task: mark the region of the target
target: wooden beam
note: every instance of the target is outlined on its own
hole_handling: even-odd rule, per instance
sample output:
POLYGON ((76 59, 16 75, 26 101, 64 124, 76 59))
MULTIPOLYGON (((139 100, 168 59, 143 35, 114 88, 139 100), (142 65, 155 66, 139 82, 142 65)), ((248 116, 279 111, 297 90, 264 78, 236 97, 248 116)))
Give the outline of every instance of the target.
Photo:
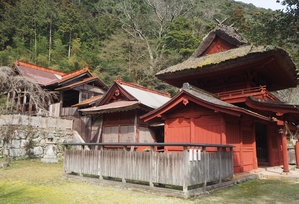
MULTIPOLYGON (((101 114, 100 118, 100 122, 98 130, 97 138, 96 143, 99 143, 100 141, 100 139, 102 135, 103 120, 103 116, 101 114)), ((98 146, 97 147, 96 145, 95 150, 98 150, 98 146)))
POLYGON ((284 125, 282 136, 282 145, 283 161, 283 172, 290 172, 288 162, 288 154, 287 145, 286 130, 285 126, 284 125))
POLYGON ((296 141, 295 147, 295 151, 296 163, 296 168, 299 169, 299 141, 296 141))
POLYGON ((6 111, 7 113, 9 108, 10 102, 10 97, 11 93, 9 92, 8 92, 7 97, 6 107, 6 111))
POLYGON ((29 97, 29 114, 33 113, 32 112, 32 99, 30 95, 29 97))
POLYGON ((22 112, 25 112, 26 111, 26 107, 27 95, 28 94, 24 93, 23 103, 22 108, 22 112))
POLYGON ((13 92, 12 100, 11 107, 11 112, 13 112, 14 105, 15 101, 14 102, 15 98, 15 94, 16 94, 14 90, 13 92))

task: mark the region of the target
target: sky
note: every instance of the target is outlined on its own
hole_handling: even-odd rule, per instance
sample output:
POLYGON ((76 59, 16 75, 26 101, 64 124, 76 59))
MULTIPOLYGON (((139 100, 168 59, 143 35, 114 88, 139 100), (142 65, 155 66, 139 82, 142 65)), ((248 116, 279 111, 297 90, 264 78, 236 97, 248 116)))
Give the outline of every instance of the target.
POLYGON ((246 3, 251 3, 257 7, 261 7, 264 8, 269 9, 269 8, 273 10, 281 9, 285 8, 279 3, 276 3, 276 0, 234 0, 236 1, 240 1, 246 3))

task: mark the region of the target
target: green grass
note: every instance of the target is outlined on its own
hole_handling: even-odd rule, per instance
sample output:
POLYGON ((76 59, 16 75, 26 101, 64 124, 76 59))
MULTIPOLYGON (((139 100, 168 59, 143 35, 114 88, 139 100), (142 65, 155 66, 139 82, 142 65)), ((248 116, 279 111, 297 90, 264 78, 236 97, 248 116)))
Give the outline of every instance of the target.
POLYGON ((31 160, 24 160, 12 161, 9 167, 0 169, 0 203, 20 204, 35 203, 49 204, 56 203, 62 204, 81 203, 166 203, 176 203, 180 204, 187 203, 240 203, 244 204, 251 203, 299 203, 299 183, 288 181, 266 180, 252 180, 230 187, 215 191, 199 198, 185 199, 168 197, 140 189, 125 188, 120 185, 115 186, 76 180, 67 180, 62 178, 62 163, 54 164, 45 164, 40 162, 40 159, 33 159, 31 160))

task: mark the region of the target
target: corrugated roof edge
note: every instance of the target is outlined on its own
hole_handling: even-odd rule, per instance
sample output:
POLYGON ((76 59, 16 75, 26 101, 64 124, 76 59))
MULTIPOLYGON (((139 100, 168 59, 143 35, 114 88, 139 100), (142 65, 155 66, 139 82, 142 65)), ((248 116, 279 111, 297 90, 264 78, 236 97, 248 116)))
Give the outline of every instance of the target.
POLYGON ((55 74, 58 74, 63 76, 67 74, 67 73, 59 71, 44 67, 40 66, 30 63, 19 60, 16 60, 13 64, 13 65, 18 66, 23 66, 28 67, 33 69, 37 69, 38 70, 47 72, 55 74))
POLYGON ((117 83, 122 84, 120 85, 125 85, 135 88, 145 91, 149 92, 163 96, 171 98, 170 97, 172 96, 168 93, 162 92, 148 88, 144 87, 140 85, 134 84, 127 82, 124 81, 119 78, 118 78, 114 81, 117 83))

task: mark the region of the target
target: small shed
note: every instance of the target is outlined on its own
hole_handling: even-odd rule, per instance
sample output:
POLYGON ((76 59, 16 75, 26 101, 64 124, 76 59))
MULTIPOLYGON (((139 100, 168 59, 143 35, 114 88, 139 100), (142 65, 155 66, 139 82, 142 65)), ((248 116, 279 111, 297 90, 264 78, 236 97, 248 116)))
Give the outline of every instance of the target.
MULTIPOLYGON (((84 114, 92 118, 91 133, 92 142, 115 143, 123 142, 134 143, 149 143, 156 142, 160 137, 164 137, 161 134, 157 135, 161 129, 161 127, 153 128, 149 127, 148 124, 143 122, 139 117, 159 107, 171 99, 169 94, 150 89, 134 84, 123 81, 121 79, 117 79, 107 92, 94 107, 79 110, 84 114)), ((139 147, 138 151, 140 151, 146 147, 139 147)))

